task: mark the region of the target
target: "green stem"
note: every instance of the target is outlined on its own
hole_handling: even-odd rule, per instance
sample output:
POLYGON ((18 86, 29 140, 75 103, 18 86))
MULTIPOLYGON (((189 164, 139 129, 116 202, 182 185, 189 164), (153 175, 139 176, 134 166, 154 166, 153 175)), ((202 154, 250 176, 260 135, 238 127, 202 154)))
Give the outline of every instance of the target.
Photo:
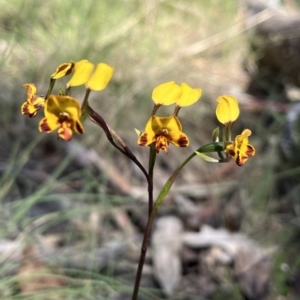
POLYGON ((155 104, 151 114, 151 116, 153 116, 161 105, 162 104, 155 104))
POLYGON ((141 253, 138 266, 132 298, 132 300, 137 300, 141 277, 146 255, 147 249, 149 244, 152 227, 156 214, 165 197, 168 193, 176 178, 179 173, 182 169, 197 153, 193 152, 173 173, 165 184, 157 198, 148 220, 142 243, 141 249, 141 253))
POLYGON ((86 119, 89 113, 89 105, 88 101, 89 95, 91 91, 88 87, 86 90, 86 91, 84 99, 81 107, 82 113, 80 120, 83 123, 86 119))
POLYGON ((47 100, 47 99, 51 93, 54 87, 56 80, 52 78, 51 77, 49 87, 45 97, 45 100, 47 100))
POLYGON ((227 126, 226 124, 223 128, 222 135, 223 148, 226 149, 227 134, 227 126))
POLYGON ((230 123, 228 130, 228 141, 231 141, 232 139, 232 131, 233 123, 230 123))

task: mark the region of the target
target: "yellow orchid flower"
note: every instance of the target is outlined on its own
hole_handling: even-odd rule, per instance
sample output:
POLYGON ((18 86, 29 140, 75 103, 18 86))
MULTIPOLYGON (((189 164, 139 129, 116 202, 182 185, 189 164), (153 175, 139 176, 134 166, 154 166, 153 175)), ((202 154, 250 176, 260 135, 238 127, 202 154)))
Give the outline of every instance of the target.
POLYGON ((110 66, 104 63, 99 63, 97 66, 95 71, 90 78, 86 84, 87 88, 88 88, 95 91, 99 91, 104 90, 107 86, 112 77, 114 69, 110 66))
POLYGON ((71 73, 75 65, 75 61, 74 63, 72 60, 68 63, 64 63, 58 66, 56 70, 51 76, 52 79, 58 79, 68 75, 71 73))
POLYGON ((239 108, 237 99, 232 96, 226 95, 222 96, 219 96, 217 99, 218 104, 216 110, 216 115, 220 123, 224 124, 226 126, 227 124, 231 124, 233 122, 238 118, 239 114, 239 108))
POLYGON ((182 88, 173 81, 169 81, 171 82, 164 83, 158 86, 154 89, 152 94, 152 98, 156 105, 170 105, 176 103, 180 98, 182 94, 182 88))
POLYGON ((238 166, 242 166, 249 159, 247 158, 255 155, 255 149, 252 145, 248 144, 248 137, 252 134, 251 130, 247 129, 244 129, 241 135, 237 135, 232 143, 226 146, 226 152, 234 159, 238 166))
POLYGON ((112 77, 114 69, 110 66, 104 63, 99 63, 96 68, 96 69, 92 75, 92 72, 94 68, 94 64, 93 64, 87 60, 82 60, 76 63, 75 63, 73 76, 67 84, 67 88, 73 86, 77 86, 85 84, 87 88, 91 90, 98 91, 104 90, 107 86, 112 77))
POLYGON ((39 131, 49 133, 57 129, 58 129, 58 136, 65 140, 70 140, 72 137, 72 131, 75 131, 76 133, 83 134, 84 133, 84 129, 80 121, 81 112, 81 108, 79 102, 75 99, 69 96, 55 95, 50 95, 47 100, 44 111, 45 113, 45 118, 42 119, 39 124, 39 131))
POLYGON ((201 96, 202 92, 203 91, 199 88, 192 88, 188 85, 186 83, 182 83, 181 86, 182 92, 181 96, 177 102, 176 101, 176 105, 181 107, 185 106, 189 106, 193 104, 199 100, 201 96))
POLYGON ((140 135, 138 139, 138 144, 141 146, 147 146, 155 142, 155 149, 158 154, 161 150, 165 150, 168 154, 169 148, 169 142, 176 146, 181 147, 187 147, 189 144, 189 140, 186 134, 182 132, 182 126, 179 120, 176 116, 163 117, 159 117, 154 115, 152 115, 148 121, 145 128, 145 132, 140 135))
POLYGON ((44 107, 45 100, 43 97, 36 95, 37 90, 36 86, 32 83, 27 83, 29 84, 24 84, 23 86, 27 91, 27 101, 22 104, 21 108, 21 112, 23 115, 27 115, 31 118, 35 117, 38 111, 39 110, 44 107))
POLYGON ((72 77, 68 83, 67 84, 67 88, 73 86, 77 86, 85 84, 89 79, 94 67, 94 64, 93 64, 87 60, 82 60, 80 61, 75 63, 74 69, 74 73, 72 77))

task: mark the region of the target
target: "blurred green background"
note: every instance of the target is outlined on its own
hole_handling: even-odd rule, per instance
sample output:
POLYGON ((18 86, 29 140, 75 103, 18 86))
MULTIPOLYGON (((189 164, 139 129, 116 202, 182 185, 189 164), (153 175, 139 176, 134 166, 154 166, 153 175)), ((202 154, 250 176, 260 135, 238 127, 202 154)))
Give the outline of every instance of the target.
MULTIPOLYGON (((232 161, 229 166, 209 164, 197 158, 179 178, 178 184, 217 183, 215 190, 224 182, 234 182, 235 188, 232 192, 235 196, 219 193, 208 195, 206 201, 212 201, 222 208, 240 203, 243 212, 240 229, 266 248, 273 249, 272 261, 273 265, 271 299, 290 299, 294 280, 299 274, 298 240, 299 230, 299 166, 282 160, 280 150, 286 116, 281 110, 250 100, 244 92, 249 80, 249 75, 245 70, 245 64, 255 64, 255 57, 249 45, 251 36, 242 25, 245 15, 236 0, 213 0, 209 1, 189 0, 107 0, 101 1, 91 0, 79 1, 1 0, 0 5, 0 61, 1 65, 0 98, 0 153, 2 218, 1 238, 14 240, 24 233, 35 236, 42 235, 52 226, 76 219, 80 220, 79 227, 88 221, 93 210, 108 212, 129 207, 132 200, 109 184, 109 175, 96 171, 92 164, 86 164, 85 152, 94 150, 105 163, 102 170, 113 164, 116 171, 132 177, 130 184, 141 189, 146 188, 144 182, 126 159, 113 150, 100 129, 89 121, 85 123, 86 135, 73 137, 78 143, 67 147, 65 142, 56 140, 55 132, 45 136, 38 132, 37 125, 40 118, 30 119, 20 114, 20 107, 26 98, 26 90, 21 86, 25 83, 35 82, 40 94, 46 94, 50 76, 60 63, 87 59, 94 63, 105 62, 115 68, 113 79, 105 90, 91 95, 91 104, 119 134, 142 161, 147 164, 148 149, 137 146, 135 128, 143 130, 152 110, 151 94, 154 87, 166 81, 186 82, 193 87, 200 87, 203 91, 202 98, 196 105, 181 110, 180 115, 184 130, 190 137, 191 147, 187 149, 176 149, 172 146, 168 155, 161 153, 158 158, 157 174, 155 180, 157 188, 191 151, 211 141, 211 132, 218 124, 215 115, 216 99, 218 95, 233 94, 241 101, 241 115, 234 128, 238 135, 244 127, 254 131, 250 141, 255 147, 258 153, 241 168, 236 167, 232 161), (38 212, 32 212, 32 206, 40 202, 65 199, 62 207, 52 215, 50 222, 33 230, 27 230, 37 219, 38 212), (73 147, 83 149, 81 166, 71 154, 73 147), (290 266, 288 272, 283 272, 281 266, 284 262, 290 266)), ((63 245, 77 245, 78 240, 85 244, 85 249, 92 249, 113 236, 104 232, 100 242, 96 232, 77 232, 76 226, 67 224, 63 245)), ((74 277, 99 280, 113 286, 117 290, 131 291, 131 286, 120 277, 115 279, 109 268, 104 276, 78 273, 74 277)), ((0 280, 0 296, 5 297, 18 297, 19 291, 14 271, 0 280)), ((95 289, 83 285, 67 299, 95 299, 95 289)), ((77 88, 73 92, 76 99, 83 99, 84 89, 77 88)), ((234 288, 230 299, 243 299, 238 289, 234 288)), ((57 82, 56 88, 64 88, 67 78, 57 82)), ((140 204, 141 212, 146 214, 146 205, 140 204)), ((10 268, 2 262, 1 268, 10 268)), ((224 226, 221 220, 216 226, 224 226)), ((166 107, 167 114, 173 113, 166 107)), ((292 1, 296 9, 297 2, 292 1)))

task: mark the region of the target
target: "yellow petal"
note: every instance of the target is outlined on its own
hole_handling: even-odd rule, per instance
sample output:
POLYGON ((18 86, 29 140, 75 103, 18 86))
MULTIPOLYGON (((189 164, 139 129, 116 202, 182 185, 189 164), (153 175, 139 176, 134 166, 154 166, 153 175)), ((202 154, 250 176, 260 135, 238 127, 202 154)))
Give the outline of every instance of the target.
POLYGON ((23 115, 27 115, 31 118, 35 117, 37 113, 38 109, 35 108, 35 106, 31 105, 27 102, 26 102, 22 104, 21 108, 21 112, 23 115))
POLYGON ((70 63, 64 63, 58 66, 56 70, 51 76, 51 78, 56 79, 58 79, 68 75, 71 73, 75 65, 76 64, 72 61, 68 62, 70 63))
POLYGON ((185 147, 189 146, 189 141, 188 137, 185 133, 175 130, 177 131, 170 131, 168 137, 168 141, 174 145, 178 147, 185 147))
POLYGON ((97 66, 95 71, 91 77, 86 84, 86 86, 92 90, 96 91, 100 91, 105 89, 107 86, 112 77, 114 69, 110 66, 104 63, 99 63, 97 66))
POLYGON ((220 123, 225 124, 234 122, 238 117, 239 115, 239 108, 237 99, 232 96, 224 95, 225 96, 220 96, 216 99, 218 103, 216 111, 216 115, 220 123))
POLYGON ((43 107, 45 102, 45 99, 42 97, 35 95, 31 98, 30 104, 35 106, 39 106, 43 107))
POLYGON ((182 88, 173 81, 172 81, 165 83, 158 86, 153 90, 152 97, 153 101, 157 104, 164 105, 170 105, 176 103, 180 98, 182 94, 182 88))
POLYGON ((48 117, 50 118, 43 118, 39 123, 39 130, 40 132, 44 132, 48 133, 58 128, 60 125, 58 121, 58 118, 52 117, 48 117))
POLYGON ((63 117, 64 116, 68 119, 76 121, 79 121, 81 114, 81 108, 79 102, 75 99, 69 96, 53 95, 49 95, 47 102, 46 100, 45 110, 45 114, 46 118, 54 116, 57 118, 63 117))
POLYGON ((137 143, 141 146, 147 146, 154 142, 155 140, 155 133, 152 128, 152 123, 153 115, 148 121, 145 128, 145 131, 141 134, 140 135, 137 143))
POLYGON ((27 100, 29 104, 33 104, 31 102, 33 96, 36 94, 37 90, 36 86, 34 84, 30 83, 26 84, 23 84, 23 86, 27 91, 27 100))
POLYGON ((181 107, 185 106, 189 106, 193 104, 199 100, 201 96, 202 92, 203 91, 199 88, 192 88, 188 85, 186 83, 182 83, 181 86, 182 90, 182 94, 180 98, 175 104, 181 107))
POLYGON ((243 136, 247 136, 247 137, 251 136, 252 133, 251 130, 247 129, 244 129, 241 135, 243 136))
POLYGON ((182 126, 179 120, 176 116, 162 117, 160 117, 153 115, 150 119, 146 126, 146 130, 147 128, 147 126, 151 126, 152 130, 157 133, 159 130, 176 131, 180 131, 182 130, 182 126))
POLYGON ((84 84, 88 81, 93 70, 94 66, 92 63, 87 60, 82 60, 76 63, 75 64, 74 69, 74 73, 72 77, 68 83, 67 84, 67 88, 71 86, 78 86, 84 84))
POLYGON ((138 141, 138 145, 143 146, 147 146, 151 144, 155 141, 155 133, 152 131, 146 131, 144 132, 139 136, 138 141))

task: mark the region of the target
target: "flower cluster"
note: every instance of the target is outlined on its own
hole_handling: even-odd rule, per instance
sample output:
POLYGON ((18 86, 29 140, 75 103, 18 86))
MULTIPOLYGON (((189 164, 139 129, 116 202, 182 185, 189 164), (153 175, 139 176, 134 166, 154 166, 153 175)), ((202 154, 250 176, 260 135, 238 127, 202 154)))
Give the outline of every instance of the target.
MULTIPOLYGON (((21 105, 21 113, 32 118, 36 116, 39 110, 44 110, 44 116, 39 123, 39 131, 47 133, 57 130, 58 137, 67 140, 71 140, 74 131, 79 134, 84 134, 84 128, 82 124, 85 120, 90 110, 88 98, 91 91, 100 91, 106 88, 113 75, 113 68, 105 63, 100 63, 96 66, 87 60, 82 60, 77 62, 72 61, 59 65, 51 77, 49 88, 45 96, 37 95, 37 87, 32 83, 22 85, 27 91, 27 101, 21 105), (71 88, 85 84, 86 90, 84 99, 82 103, 69 95, 71 88), (59 79, 69 75, 73 75, 66 85, 66 89, 61 91, 57 94, 52 94, 55 82, 59 79)), ((139 135, 137 143, 141 146, 153 146, 157 153, 163 150, 168 153, 170 143, 178 147, 186 147, 190 144, 188 136, 183 131, 178 115, 181 108, 192 105, 200 99, 202 92, 201 88, 193 88, 185 83, 178 85, 173 80, 157 86, 153 91, 152 98, 154 105, 151 115, 145 126, 145 130, 139 135), (159 116, 155 114, 162 105, 168 106, 172 104, 176 105, 172 116, 159 116)), ((213 132, 213 142, 198 149, 195 153, 207 161, 214 162, 225 162, 233 158, 239 167, 244 165, 248 158, 255 155, 255 148, 247 142, 252 130, 246 129, 232 140, 232 126, 239 116, 239 108, 237 99, 232 96, 226 95, 217 98, 216 116, 223 125, 222 144, 219 140, 219 128, 213 132), (206 152, 217 152, 220 159, 215 159, 204 154, 206 152)), ((106 132, 108 127, 104 125, 106 132)))
POLYGON ((51 76, 50 85, 46 96, 37 95, 37 87, 32 83, 22 85, 27 91, 27 101, 21 105, 21 113, 32 118, 36 116, 39 110, 44 109, 44 117, 39 124, 39 131, 49 133, 57 129, 58 137, 69 141, 72 137, 73 131, 80 134, 84 133, 84 129, 82 123, 87 115, 88 103, 88 98, 91 90, 100 91, 106 88, 113 74, 113 68, 107 64, 99 63, 94 71, 94 64, 85 59, 78 62, 71 61, 68 63, 64 63, 58 66, 56 70, 51 76), (74 98, 69 95, 71 87, 83 85, 84 83, 86 87, 86 94, 82 105, 74 98), (52 94, 55 81, 71 74, 73 74, 66 86, 66 90, 58 92, 60 94, 52 94))
POLYGON ((188 136, 182 131, 182 126, 178 118, 178 114, 181 107, 192 105, 200 99, 202 92, 200 88, 192 88, 185 83, 178 85, 173 81, 158 85, 153 91, 152 98, 155 104, 151 116, 146 125, 145 130, 138 138, 138 144, 141 146, 147 146, 154 143, 157 154, 163 149, 167 154, 169 150, 169 143, 170 143, 178 147, 187 147, 189 144, 188 136), (172 116, 160 117, 155 114, 159 107, 163 105, 171 105, 175 103, 175 110, 172 116))

